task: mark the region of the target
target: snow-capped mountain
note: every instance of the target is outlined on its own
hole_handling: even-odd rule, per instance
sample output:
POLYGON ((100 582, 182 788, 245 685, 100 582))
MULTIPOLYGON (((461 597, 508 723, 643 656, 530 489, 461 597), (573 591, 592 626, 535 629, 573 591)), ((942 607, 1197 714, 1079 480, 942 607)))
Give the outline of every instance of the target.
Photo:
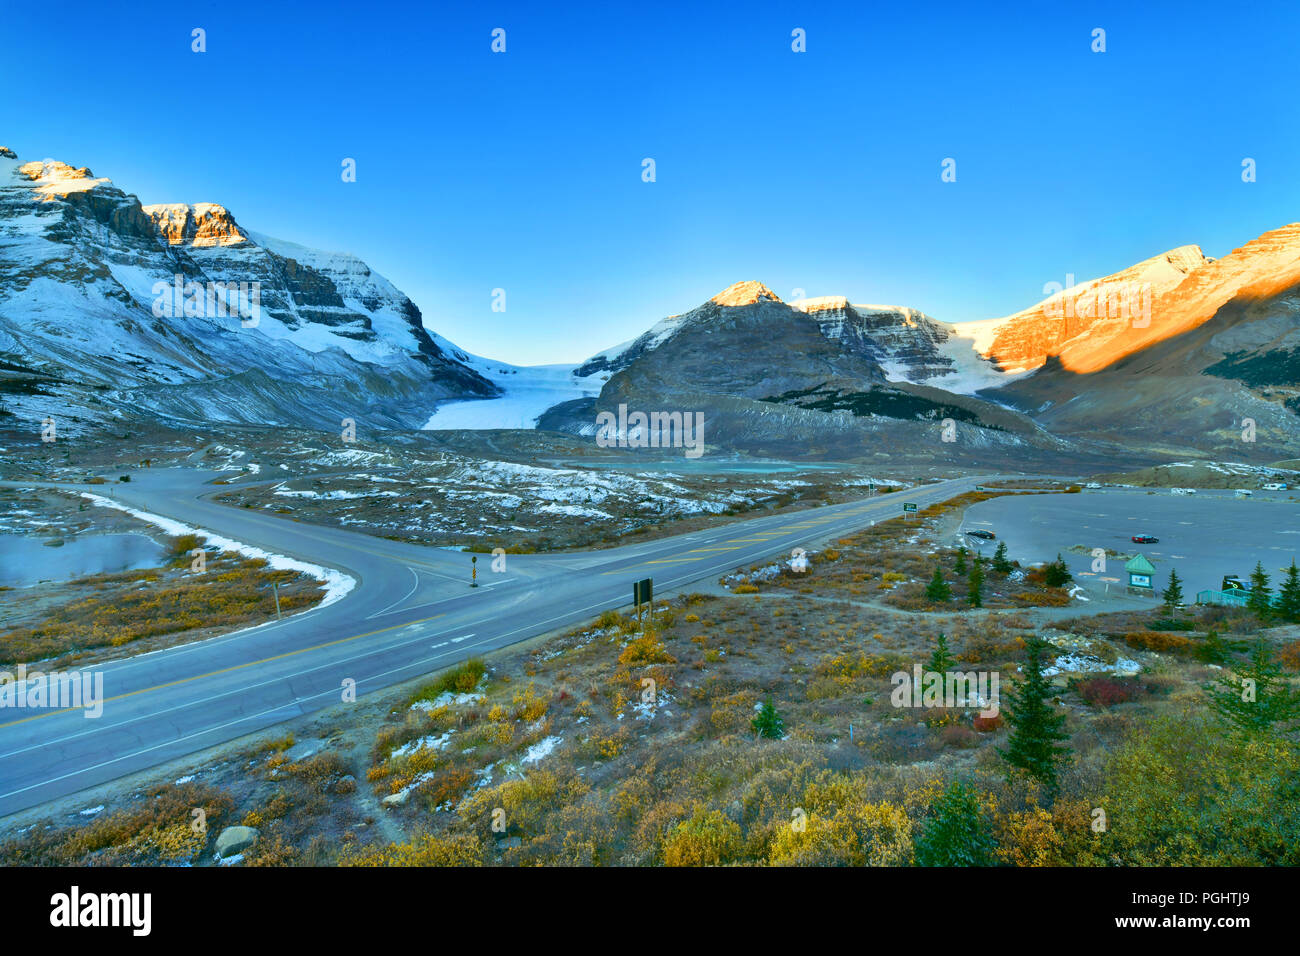
POLYGON ((496 387, 472 368, 448 354, 423 327, 420 312, 412 301, 355 256, 318 251, 244 230, 224 207, 213 203, 148 205, 89 171, 51 160, 22 163, 10 149, 0 149, 0 370, 18 384, 7 388, 9 414, 37 422, 50 415, 75 430, 77 424, 145 414, 168 420, 303 425, 336 431, 345 417, 373 427, 419 427, 440 400, 497 395, 496 387))
POLYGON ((719 447, 778 457, 859 457, 864 454, 950 463, 976 456, 1008 462, 1061 451, 1065 445, 1036 426, 1029 417, 980 398, 931 386, 928 382, 959 381, 972 390, 1001 375, 946 326, 910 309, 853 306, 843 299, 806 300, 788 305, 758 281, 733 284, 697 308, 664 321, 626 346, 610 349, 580 366, 579 372, 611 375, 595 400, 569 402, 542 415, 539 426, 587 436, 596 435, 596 417, 625 408, 703 416, 707 443, 719 447), (961 442, 942 440, 938 429, 948 419, 961 431, 961 442))
POLYGON ((976 330, 936 320, 917 310, 900 306, 851 304, 844 296, 833 296, 799 299, 786 304, 759 281, 736 282, 697 310, 663 319, 637 338, 594 355, 578 367, 579 374, 616 373, 665 344, 701 317, 701 311, 722 306, 735 308, 765 301, 805 314, 823 339, 838 349, 876 365, 887 380, 931 386, 964 394, 1005 384, 1012 376, 980 351, 976 330))

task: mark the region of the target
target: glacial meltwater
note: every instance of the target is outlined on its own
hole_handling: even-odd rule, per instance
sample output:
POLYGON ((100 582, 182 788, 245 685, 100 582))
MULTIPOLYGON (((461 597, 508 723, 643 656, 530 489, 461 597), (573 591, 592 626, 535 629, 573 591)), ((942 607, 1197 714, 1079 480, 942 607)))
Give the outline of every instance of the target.
POLYGON ((43 582, 66 581, 90 575, 159 566, 165 557, 165 549, 147 535, 131 533, 113 533, 62 539, 63 543, 57 546, 45 543, 52 539, 10 534, 0 534, 0 586, 27 587, 43 582))

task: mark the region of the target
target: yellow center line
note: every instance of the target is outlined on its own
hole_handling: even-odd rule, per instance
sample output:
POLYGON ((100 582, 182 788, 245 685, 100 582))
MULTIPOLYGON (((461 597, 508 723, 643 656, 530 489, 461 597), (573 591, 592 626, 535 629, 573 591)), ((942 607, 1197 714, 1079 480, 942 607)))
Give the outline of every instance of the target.
MULTIPOLYGON (((121 700, 134 696, 147 693, 238 670, 357 640, 366 637, 433 620, 446 615, 442 613, 413 621, 327 642, 208 672, 129 692, 104 699, 103 703, 121 700)), ((60 713, 69 712, 78 708, 63 708, 0 724, 1 729, 60 713)))

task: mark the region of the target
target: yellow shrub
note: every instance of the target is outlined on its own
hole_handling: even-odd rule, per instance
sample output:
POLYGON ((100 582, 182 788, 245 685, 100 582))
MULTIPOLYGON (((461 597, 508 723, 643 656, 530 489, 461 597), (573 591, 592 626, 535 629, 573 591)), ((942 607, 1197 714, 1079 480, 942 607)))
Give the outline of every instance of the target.
POLYGON ((740 826, 718 811, 706 811, 702 805, 696 805, 692 816, 673 827, 663 839, 663 859, 666 866, 716 866, 735 861, 743 849, 743 836, 740 826))

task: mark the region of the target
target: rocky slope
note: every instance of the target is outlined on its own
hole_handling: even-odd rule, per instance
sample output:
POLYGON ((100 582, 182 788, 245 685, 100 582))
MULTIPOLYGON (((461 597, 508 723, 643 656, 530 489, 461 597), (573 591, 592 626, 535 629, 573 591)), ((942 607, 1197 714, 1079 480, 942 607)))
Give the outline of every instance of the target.
POLYGON ((419 427, 440 400, 496 395, 497 387, 440 348, 422 325, 420 311, 408 298, 354 256, 316 251, 249 232, 224 208, 212 203, 147 205, 88 170, 53 161, 23 162, 8 149, 0 151, 0 369, 5 427, 32 431, 49 415, 67 430, 142 414, 170 421, 305 425, 335 432, 346 417, 363 427, 419 427))
MULTIPOLYGON (((1269 232, 1219 260, 1184 258, 1181 263, 1193 265, 1177 282, 1173 276, 1152 295, 1149 325, 1134 328, 1132 321, 1100 323, 1051 349, 1042 367, 995 392, 997 399, 1023 409, 1053 433, 1103 438, 1175 456, 1193 452, 1239 460, 1277 461, 1300 453, 1300 223, 1269 232)), ((992 348, 1010 356, 1010 330, 992 348)), ((1005 328, 1029 328, 1024 318, 1005 328)))
MULTIPOLYGON (((1026 416, 979 398, 923 384, 951 377, 969 377, 977 362, 958 363, 952 356, 971 349, 956 339, 949 328, 913 310, 849 305, 845 300, 823 299, 786 304, 759 282, 737 283, 691 311, 664 321, 633 342, 590 359, 578 371, 611 373, 597 398, 560 405, 542 417, 539 426, 595 437, 597 416, 626 405, 630 411, 699 413, 705 421, 705 443, 712 447, 780 457, 917 459, 936 462, 987 461, 1014 462, 1036 454, 1093 453, 1054 439, 1026 416), (944 441, 941 428, 946 418, 955 424, 955 441, 944 441)), ((978 380, 997 380, 1001 373, 986 363, 978 380)))

